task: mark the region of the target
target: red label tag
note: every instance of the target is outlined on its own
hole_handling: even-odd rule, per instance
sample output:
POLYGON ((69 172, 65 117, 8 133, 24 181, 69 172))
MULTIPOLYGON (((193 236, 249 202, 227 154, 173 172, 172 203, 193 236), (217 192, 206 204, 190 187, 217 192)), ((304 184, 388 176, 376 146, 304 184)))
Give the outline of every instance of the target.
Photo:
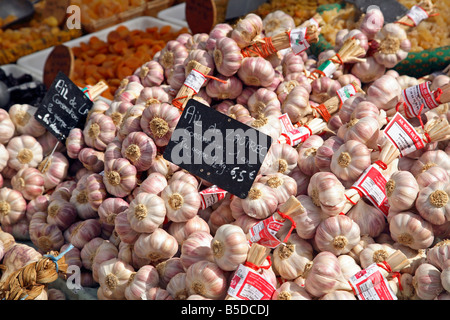
POLYGON ((305 127, 294 127, 288 115, 283 113, 279 118, 281 123, 282 131, 280 138, 278 140, 279 143, 285 143, 294 146, 304 141, 311 136, 312 133, 311 130, 305 127))
POLYGON ((359 300, 398 300, 395 294, 390 287, 387 280, 381 272, 379 267, 375 263, 370 265, 366 268, 357 273, 353 276, 348 279, 349 283, 354 291, 359 300))
POLYGON ((407 118, 413 118, 418 116, 421 112, 425 112, 431 109, 433 109, 439 106, 439 103, 435 99, 433 93, 430 88, 430 82, 425 82, 418 85, 407 88, 402 91, 402 94, 404 102, 405 114, 407 118), (421 111, 422 105, 423 109, 421 111))
POLYGON ((266 247, 275 248, 279 246, 282 242, 277 238, 276 239, 276 234, 281 228, 284 224, 284 222, 275 219, 272 214, 272 216, 259 222, 255 225, 249 230, 250 236, 251 236, 249 242, 252 243, 257 243, 266 247))
POLYGON ((245 265, 240 265, 234 274, 230 282, 227 294, 240 300, 270 300, 275 290, 274 286, 259 274, 253 270, 244 266, 245 265))
POLYGON ((401 156, 404 156, 415 151, 424 147, 425 143, 415 129, 401 114, 397 112, 387 125, 383 132, 390 141, 399 149, 401 156))
POLYGON ((207 188, 199 192, 199 193, 201 197, 201 209, 204 209, 211 206, 221 200, 223 200, 227 193, 228 192, 218 187, 215 185, 212 186, 207 188))
POLYGON ((358 180, 354 183, 352 187, 362 192, 369 200, 373 204, 381 211, 387 216, 389 212, 389 206, 385 188, 387 181, 379 168, 377 164, 373 164, 367 168, 358 180))

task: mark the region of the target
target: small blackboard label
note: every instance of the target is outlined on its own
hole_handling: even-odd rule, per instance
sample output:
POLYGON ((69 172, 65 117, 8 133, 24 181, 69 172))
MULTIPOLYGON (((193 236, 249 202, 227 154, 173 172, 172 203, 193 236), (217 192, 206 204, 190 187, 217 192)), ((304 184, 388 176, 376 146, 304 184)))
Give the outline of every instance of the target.
POLYGON ((71 130, 72 129, 84 124, 88 113, 94 103, 63 73, 59 72, 47 92, 34 116, 36 120, 48 129, 60 142, 64 143, 71 130))
POLYGON ((169 142, 164 151, 163 158, 177 165, 195 175, 223 189, 240 198, 246 198, 272 143, 272 138, 267 135, 209 107, 194 99, 190 99, 187 103, 169 142))

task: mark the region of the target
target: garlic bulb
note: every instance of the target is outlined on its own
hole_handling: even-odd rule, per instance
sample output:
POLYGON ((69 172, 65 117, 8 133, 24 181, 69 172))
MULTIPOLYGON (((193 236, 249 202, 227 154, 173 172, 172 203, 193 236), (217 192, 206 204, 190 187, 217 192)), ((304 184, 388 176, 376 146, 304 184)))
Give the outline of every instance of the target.
POLYGON ((162 228, 157 228, 152 234, 141 233, 135 243, 134 248, 136 255, 142 258, 146 258, 153 262, 173 257, 178 251, 178 244, 175 238, 169 234, 162 228))
POLYGON ((259 219, 264 219, 270 216, 275 211, 278 204, 277 198, 274 190, 270 187, 264 184, 257 182, 255 182, 249 192, 247 197, 244 199, 242 199, 242 207, 244 211, 248 216, 253 217, 259 219))
POLYGON ((416 180, 412 174, 408 171, 397 171, 392 174, 390 178, 387 182, 385 187, 390 209, 396 212, 406 211, 413 207, 419 192, 419 186, 416 180))
POLYGON ((184 240, 181 246, 181 252, 180 256, 181 262, 185 270, 193 264, 199 261, 204 260, 214 262, 213 251, 211 247, 213 236, 209 232, 203 231, 197 231, 190 234, 185 241, 184 240))
POLYGON ((114 218, 115 231, 118 235, 121 241, 128 244, 134 244, 140 235, 140 233, 136 232, 131 226, 127 216, 127 212, 126 211, 122 211, 114 218))
POLYGON ((270 86, 275 77, 275 72, 270 62, 263 58, 258 56, 259 57, 247 57, 243 59, 240 67, 237 73, 238 76, 246 86, 266 87, 270 86))
POLYGON ((10 139, 6 147, 9 154, 8 166, 18 171, 24 167, 31 167, 36 168, 43 158, 43 150, 41 146, 33 136, 29 135, 20 135, 10 139))
POLYGON ((311 135, 302 143, 298 149, 298 153, 297 164, 300 170, 305 174, 312 177, 315 173, 319 172, 319 168, 316 165, 315 159, 318 148, 319 148, 323 145, 324 141, 320 136, 316 135, 311 135))
POLYGON ((317 254, 312 261, 312 265, 305 275, 306 278, 305 287, 308 293, 313 296, 319 298, 328 293, 338 290, 352 291, 350 285, 344 277, 337 257, 330 252, 322 251, 317 254))
POLYGON ((450 241, 448 240, 444 240, 437 242, 434 246, 429 249, 428 249, 426 258, 428 263, 432 264, 440 270, 441 270, 445 269, 447 261, 449 260, 450 256, 450 241))
POLYGON ((195 232, 200 231, 210 232, 210 228, 207 222, 203 219, 197 215, 192 218, 186 221, 182 222, 171 222, 167 230, 171 235, 175 237, 180 246, 182 245, 185 240, 189 237, 189 235, 195 232))
POLYGON ((119 141, 122 141, 129 133, 137 131, 143 131, 140 125, 140 121, 142 116, 143 111, 147 108, 147 105, 142 103, 143 104, 136 104, 128 108, 123 118, 120 126, 117 132, 117 137, 119 141))
POLYGON ((97 211, 93 208, 89 202, 88 193, 86 187, 87 179, 90 174, 86 174, 80 178, 80 179, 77 183, 76 187, 71 193, 69 201, 76 207, 78 214, 80 218, 85 219, 94 218, 98 216, 97 211))
POLYGON ((134 270, 131 266, 116 258, 103 262, 99 267, 99 282, 100 286, 98 290, 102 293, 101 297, 108 299, 118 300, 125 299, 125 292, 130 278, 134 272, 134 270))
POLYGON ((135 166, 130 163, 131 162, 124 158, 117 158, 119 159, 112 160, 108 163, 108 167, 105 170, 103 178, 103 182, 108 193, 114 196, 123 198, 131 193, 137 184, 137 170, 135 166))
MULTIPOLYGON (((0 281, 3 283, 11 274, 28 264, 37 261, 42 258, 42 254, 37 251, 36 249, 31 246, 25 244, 19 243, 14 243, 8 246, 3 257, 2 264, 4 265, 5 269, 2 274, 0 281)), ((6 233, 5 231, 1 233, 6 233)))
POLYGON ((447 170, 446 170, 441 167, 433 166, 435 167, 431 167, 420 173, 416 176, 416 179, 420 189, 424 188, 428 186, 432 183, 437 181, 448 182, 450 178, 450 175, 447 170))
POLYGON ((434 237, 432 225, 417 214, 407 211, 395 215, 390 219, 389 228, 392 238, 399 243, 414 249, 426 249, 433 243, 434 237))
POLYGON ((281 10, 278 10, 271 12, 262 19, 263 25, 264 33, 267 37, 271 37, 283 32, 285 32, 291 29, 295 28, 295 23, 293 17, 281 10))
POLYGON ((424 263, 418 267, 413 277, 413 285, 416 291, 418 297, 423 300, 432 300, 436 298, 444 289, 441 282, 441 272, 437 268, 430 264, 424 263))
POLYGON ((156 60, 152 60, 145 63, 133 73, 138 76, 141 82, 144 87, 149 87, 158 86, 162 84, 164 80, 164 70, 162 66, 156 60))
POLYGON ((359 243, 360 239, 360 230, 359 225, 350 218, 345 215, 338 215, 336 216, 330 217, 321 222, 317 228, 314 239, 316 245, 320 251, 327 251, 331 252, 337 256, 343 254, 348 253, 353 247, 359 243))
POLYGON ((346 215, 358 224, 361 234, 365 234, 371 237, 377 237, 385 229, 386 225, 386 218, 383 212, 374 206, 363 201, 358 201, 356 205, 349 210, 346 215))
MULTIPOLYGON (((392 76, 385 74, 380 77, 374 81, 366 91, 367 95, 367 100, 375 104, 378 108, 387 112, 390 110, 395 111, 395 107, 399 101, 401 94, 402 89, 400 85, 396 79, 392 76)), ((390 113, 387 114, 390 116, 390 113)))
POLYGON ((311 296, 308 294, 305 288, 291 281, 286 281, 288 282, 284 282, 281 286, 276 289, 272 296, 272 300, 312 300, 311 296))
POLYGON ((297 160, 298 156, 298 151, 293 147, 288 144, 273 144, 270 148, 265 158, 261 167, 261 174, 265 175, 279 173, 283 174, 288 175, 296 168, 298 164, 297 160))
POLYGON ((131 201, 127 210, 127 216, 131 226, 134 230, 140 233, 151 233, 163 224, 166 214, 166 210, 163 199, 154 194, 141 192, 131 201))
POLYGON ((294 123, 298 122, 307 115, 312 113, 312 109, 310 105, 309 98, 309 91, 303 86, 299 85, 294 87, 286 97, 282 104, 282 112, 288 114, 290 119, 294 123))
POLYGON ((86 179, 86 184, 87 198, 89 203, 94 210, 97 211, 103 200, 106 199, 107 193, 106 188, 103 182, 103 177, 99 174, 90 174, 86 179))
POLYGON ((114 140, 116 132, 116 127, 111 117, 100 113, 94 113, 87 122, 83 131, 84 140, 87 146, 95 149, 99 151, 104 151, 109 143, 114 140))
POLYGON ((430 184, 426 187, 422 189, 418 192, 417 200, 415 202, 416 208, 420 215, 420 216, 434 225, 441 225, 450 220, 450 182, 445 182, 437 181, 430 184))
POLYGON ((219 300, 225 297, 227 289, 227 278, 224 271, 215 263, 203 260, 192 264, 186 271, 186 285, 189 295, 197 294, 207 298, 219 300))
POLYGON ((261 115, 268 116, 272 115, 279 116, 281 115, 281 105, 276 93, 266 88, 258 88, 249 98, 247 104, 248 109, 253 117, 257 117, 261 115))
POLYGON ((99 173, 104 170, 104 164, 105 166, 104 157, 104 152, 98 151, 92 148, 90 148, 86 147, 86 148, 81 149, 79 153, 78 154, 78 159, 83 165, 86 169, 92 172, 99 173))
POLYGON ((236 24, 231 32, 230 37, 235 40, 238 45, 241 49, 246 47, 250 45, 255 38, 260 35, 263 30, 263 22, 260 16, 253 13, 248 13, 245 17, 240 19, 236 24))
POLYGON ((273 251, 273 265, 281 277, 287 280, 293 280, 298 277, 303 275, 306 266, 313 258, 313 249, 310 243, 305 240, 300 238, 296 233, 293 233, 285 244, 280 245, 273 251))
POLYGON ((241 94, 243 87, 242 81, 236 76, 229 76, 229 77, 222 75, 218 75, 217 78, 222 81, 209 81, 206 87, 206 92, 209 97, 222 100, 231 99, 235 99, 241 94))
POLYGON ((337 136, 332 136, 324 140, 323 144, 318 147, 315 153, 314 162, 319 171, 326 172, 331 172, 330 165, 331 167, 332 158, 334 154, 345 141, 337 136))
POLYGON ((69 240, 69 242, 79 249, 82 249, 84 245, 93 239, 99 236, 101 232, 101 226, 100 222, 96 219, 86 219, 88 220, 80 221, 76 222, 69 227, 69 228, 64 231, 64 237, 69 240))
POLYGON ((21 192, 23 197, 27 200, 31 200, 43 194, 45 190, 44 183, 44 178, 41 172, 34 168, 24 168, 19 170, 15 176, 11 180, 11 184, 13 189, 21 192))
MULTIPOLYGON (((378 145, 379 137, 381 136, 380 125, 377 118, 369 116, 364 116, 358 119, 356 114, 347 124, 339 129, 343 128, 345 133, 343 137, 344 141, 354 140, 365 144, 368 148, 372 149, 376 149, 378 145)), ((354 112, 358 111, 356 108, 354 112)))
POLYGON ((366 268, 370 265, 374 263, 381 263, 386 260, 391 255, 397 250, 387 243, 370 243, 360 252, 359 256, 360 264, 362 268, 366 268))
POLYGON ((173 257, 156 264, 156 268, 158 272, 160 281, 159 280, 160 287, 165 288, 166 288, 171 279, 175 277, 178 273, 184 273, 185 271, 183 266, 181 262, 181 258, 179 257, 173 257))
POLYGON ((129 208, 129 203, 121 198, 112 198, 112 197, 104 200, 101 204, 98 209, 98 215, 101 222, 114 226, 115 224, 115 219, 118 214, 124 211, 129 208))
POLYGON ((4 109, 0 109, 0 143, 4 145, 6 145, 9 141, 15 134, 15 125, 13 121, 11 119, 8 112, 4 109))
POLYGON ((10 118, 14 125, 18 135, 30 135, 36 138, 42 136, 47 131, 45 127, 35 119, 34 115, 38 109, 38 108, 28 104, 15 104, 10 107, 8 111, 10 118))
POLYGON ((357 300, 357 299, 353 293, 348 291, 342 290, 337 290, 327 293, 320 298, 319 300, 357 300))
POLYGON ((189 183, 181 180, 175 180, 167 185, 161 193, 161 198, 164 200, 168 219, 174 222, 181 222, 186 221, 194 217, 197 213, 201 203, 201 199, 196 187, 189 183))
POLYGON ((179 110, 175 107, 167 103, 152 103, 143 111, 142 116, 140 120, 140 125, 143 131, 149 135, 154 141, 157 146, 165 146, 169 141, 172 133, 176 126, 180 117, 179 110))
POLYGON ((30 228, 30 239, 40 252, 44 252, 55 251, 59 251, 65 240, 62 232, 57 225, 44 223, 39 223, 30 228))
POLYGON ((346 200, 344 192, 345 192, 345 188, 335 175, 333 173, 325 172, 318 172, 312 176, 308 188, 307 193, 312 199, 314 204, 322 209, 323 212, 329 215, 334 215, 339 214, 344 207, 346 200))
POLYGON ((398 64, 401 61, 406 58, 411 48, 411 43, 407 36, 406 32, 399 24, 393 23, 389 23, 384 25, 382 29, 374 36, 374 41, 378 42, 379 44, 378 50, 374 53, 374 57, 377 62, 383 65, 387 68, 392 68, 398 64))
POLYGON ((160 63, 160 64, 164 69, 165 78, 169 77, 175 66, 183 63, 186 58, 188 54, 187 48, 179 42, 175 40, 171 40, 167 42, 165 46, 161 51, 156 61, 160 63))
POLYGON ((132 274, 125 290, 124 295, 127 300, 148 300, 147 296, 149 289, 158 287, 159 281, 159 276, 155 266, 147 265, 140 268, 136 272, 132 274))
POLYGON ((12 225, 16 223, 24 217, 26 213, 26 209, 27 203, 25 199, 19 191, 15 190, 6 187, 0 188, 0 223, 6 225, 12 225))
POLYGON ((43 160, 38 166, 39 171, 42 172, 44 180, 44 186, 46 190, 50 190, 56 187, 57 185, 65 180, 68 174, 69 168, 69 161, 63 153, 59 152, 54 152, 52 156, 46 156, 43 160))
POLYGON ((355 140, 349 140, 342 144, 333 155, 330 167, 331 171, 340 179, 344 181, 354 182, 359 178, 366 168, 370 166, 371 162, 370 151, 365 144, 355 140))
POLYGON ((69 227, 76 221, 78 216, 76 207, 71 203, 65 200, 55 199, 49 203, 47 210, 48 215, 47 218, 47 222, 50 224, 54 224, 58 226, 61 230, 65 230, 69 227))
POLYGON ((226 224, 219 227, 216 231, 214 237, 211 242, 211 246, 213 253, 214 262, 223 270, 228 271, 236 270, 238 266, 246 261, 247 255, 249 248, 246 236, 240 227, 230 224, 226 224))
POLYGON ((153 140, 143 132, 132 132, 123 140, 121 148, 121 152, 122 156, 130 161, 135 167, 138 172, 145 171, 149 169, 157 153, 156 146, 153 140))
MULTIPOLYGON (((205 49, 212 55, 214 55, 214 51, 217 46, 217 44, 216 46, 218 40, 224 38, 229 38, 229 36, 233 28, 230 24, 226 23, 218 23, 213 27, 209 33, 209 36, 205 44, 205 49)), ((239 50, 240 52, 240 47, 239 50)), ((216 64, 217 66, 217 61, 216 64)))
POLYGON ((276 174, 264 176, 257 181, 267 185, 272 188, 275 192, 276 197, 279 204, 286 202, 291 195, 297 196, 297 183, 294 178, 285 175, 281 173, 276 173, 276 174))
POLYGON ((362 270, 361 266, 355 261, 355 259, 350 256, 346 254, 343 254, 338 256, 339 263, 342 271, 342 273, 345 279, 348 279, 354 275, 362 270))
POLYGON ((169 281, 166 287, 167 292, 169 293, 174 300, 186 300, 189 294, 186 285, 186 273, 184 272, 180 272, 173 276, 169 281))
POLYGON ((106 261, 117 258, 119 250, 115 245, 107 240, 102 241, 104 242, 99 243, 93 255, 92 260, 92 264, 91 266, 93 279, 97 282, 99 281, 98 275, 98 271, 101 264, 106 261))
POLYGON ((436 166, 440 167, 448 171, 450 170, 449 160, 450 156, 446 152, 442 150, 431 150, 424 153, 415 161, 411 167, 411 173, 416 176, 430 168, 436 166))

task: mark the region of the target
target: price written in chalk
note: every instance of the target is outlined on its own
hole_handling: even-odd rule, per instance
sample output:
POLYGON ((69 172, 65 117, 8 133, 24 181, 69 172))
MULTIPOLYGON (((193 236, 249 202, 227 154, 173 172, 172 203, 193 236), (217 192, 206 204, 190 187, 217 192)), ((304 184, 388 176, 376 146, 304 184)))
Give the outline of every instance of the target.
POLYGON ((163 157, 176 165, 232 194, 242 198, 246 197, 272 144, 271 137, 207 106, 194 99, 190 99, 187 104, 164 152, 163 157))
POLYGON ((64 143, 67 137, 72 129, 83 125, 88 113, 92 106, 92 102, 64 73, 59 72, 43 99, 34 116, 36 120, 48 129, 60 142, 64 143))

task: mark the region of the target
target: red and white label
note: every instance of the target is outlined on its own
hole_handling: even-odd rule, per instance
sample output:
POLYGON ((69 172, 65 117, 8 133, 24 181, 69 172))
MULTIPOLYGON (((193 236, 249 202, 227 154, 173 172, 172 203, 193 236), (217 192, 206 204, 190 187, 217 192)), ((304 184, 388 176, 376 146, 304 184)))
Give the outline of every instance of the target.
POLYGON ((369 200, 372 203, 382 212, 387 216, 389 212, 389 208, 388 201, 386 193, 385 188, 387 181, 377 164, 373 164, 367 168, 357 181, 353 184, 352 188, 356 189, 363 193, 369 200))
POLYGON ((421 112, 425 112, 431 109, 438 107, 439 103, 435 99, 434 95, 430 88, 430 82, 425 82, 418 85, 407 88, 402 91, 403 98, 406 118, 413 118, 418 116, 421 112), (421 111, 422 105, 423 109, 421 111))
POLYGON ((276 236, 277 233, 281 228, 284 224, 284 221, 280 221, 275 219, 272 214, 272 216, 259 222, 255 225, 249 230, 250 236, 249 240, 250 244, 257 243, 266 247, 272 248, 276 248, 282 243, 276 236))
POLYGON ((401 114, 397 112, 387 125, 383 132, 390 141, 399 149, 401 156, 404 156, 422 148, 425 146, 425 143, 415 129, 401 114))
POLYGON ((418 6, 413 6, 408 12, 406 15, 412 20, 415 26, 416 26, 422 21, 428 18, 429 16, 428 14, 422 7, 418 6))
POLYGON ((301 27, 291 30, 289 33, 290 43, 293 53, 297 55, 308 49, 310 46, 306 39, 306 34, 307 28, 305 27, 301 27))
POLYGON ((184 82, 184 85, 190 88, 196 93, 198 93, 201 88, 206 81, 207 80, 205 76, 200 72, 194 69, 192 69, 192 70, 186 78, 184 82))
POLYGON ((240 300, 271 300, 271 298, 276 289, 275 287, 259 274, 255 271, 241 264, 235 272, 230 282, 230 285, 228 289, 228 295, 240 300))
POLYGON ((357 93, 357 88, 356 90, 355 86, 351 83, 347 85, 343 87, 342 87, 336 91, 337 95, 339 98, 342 104, 348 99, 353 96, 357 93))
POLYGON ((314 18, 310 18, 308 21, 311 25, 315 25, 320 30, 319 26, 319 22, 314 18))
POLYGON ((209 187, 199 192, 199 193, 201 197, 201 209, 204 209, 211 206, 221 200, 226 196, 227 192, 227 191, 217 187, 216 185, 209 187))
POLYGON ((311 130, 305 127, 299 126, 301 127, 294 127, 288 115, 289 114, 282 114, 279 118, 281 125, 282 131, 280 139, 277 141, 280 143, 285 143, 290 145, 295 146, 300 143, 305 141, 312 134, 311 130))
POLYGON ((374 263, 349 278, 349 282, 355 294, 359 300, 398 300, 395 294, 391 289, 387 280, 383 275, 379 267, 374 263))

